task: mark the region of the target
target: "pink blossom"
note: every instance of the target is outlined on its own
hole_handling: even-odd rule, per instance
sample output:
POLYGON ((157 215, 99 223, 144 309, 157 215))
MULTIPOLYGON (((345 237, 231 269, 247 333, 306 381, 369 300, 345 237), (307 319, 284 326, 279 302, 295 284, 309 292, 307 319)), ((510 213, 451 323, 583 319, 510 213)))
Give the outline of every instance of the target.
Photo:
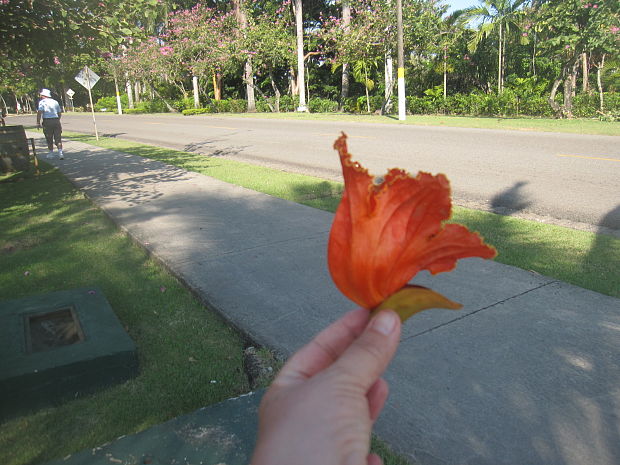
POLYGON ((568 50, 569 48, 570 50, 571 46, 567 44, 564 48, 568 50))
POLYGON ((592 5, 592 8, 596 8, 595 9, 599 7, 597 6, 599 5, 596 4, 592 5))
POLYGON ((60 63, 61 63, 59 58, 56 56, 54 56, 54 64, 56 65, 60 65, 60 63))
POLYGON ((523 37, 527 37, 528 35, 528 33, 527 32, 523 32, 522 35, 523 37))
POLYGON ((610 32, 613 34, 615 34, 619 32, 620 30, 620 28, 616 26, 612 26, 611 28, 610 26, 610 32))

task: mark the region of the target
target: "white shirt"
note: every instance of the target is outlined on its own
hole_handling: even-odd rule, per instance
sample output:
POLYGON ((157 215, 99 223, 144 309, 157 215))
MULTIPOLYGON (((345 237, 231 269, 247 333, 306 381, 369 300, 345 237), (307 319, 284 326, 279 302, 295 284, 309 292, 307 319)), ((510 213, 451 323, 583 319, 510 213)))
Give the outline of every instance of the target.
POLYGON ((38 105, 38 111, 43 113, 42 114, 43 119, 52 118, 58 118, 60 113, 62 112, 59 103, 55 100, 51 98, 42 98, 38 105))

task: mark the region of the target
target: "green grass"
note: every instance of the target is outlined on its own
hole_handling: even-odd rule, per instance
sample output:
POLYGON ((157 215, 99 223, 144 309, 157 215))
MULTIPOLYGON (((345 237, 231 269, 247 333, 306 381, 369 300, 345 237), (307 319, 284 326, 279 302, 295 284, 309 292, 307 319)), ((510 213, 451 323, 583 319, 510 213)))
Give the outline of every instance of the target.
MULTIPOLYGON (((20 465, 46 462, 142 430, 198 408, 247 392, 249 388, 242 361, 243 339, 214 313, 206 309, 173 277, 136 245, 64 178, 58 170, 42 162, 42 175, 18 174, 9 182, 0 183, 0 283, 0 301, 70 288, 94 286, 101 288, 138 348, 140 363, 140 375, 124 383, 47 408, 0 422, 0 463, 4 465, 20 465)), ((373 438, 373 450, 383 457, 386 465, 407 465, 407 461, 393 452, 381 441, 373 438)), ((278 369, 281 364, 264 347, 257 350, 265 364, 278 369)), ((260 380, 262 387, 268 383, 266 378, 260 380)))
MULTIPOLYGON (((221 113, 206 116, 202 115, 197 117, 232 117, 270 119, 281 119, 370 123, 397 124, 434 126, 530 131, 555 132, 600 135, 620 136, 620 122, 607 122, 596 119, 582 118, 566 120, 543 118, 525 118, 473 117, 426 115, 408 115, 405 121, 400 121, 393 116, 340 114, 288 113, 246 113, 240 114, 221 113)), ((188 119, 197 116, 187 116, 188 119)))
MULTIPOLYGON (((617 265, 620 261, 620 239, 608 236, 474 210, 456 207, 453 213, 453 220, 481 233, 486 240, 498 249, 497 261, 564 281, 611 296, 620 297, 620 269, 617 265)), ((340 183, 219 158, 161 148, 120 139, 102 138, 97 143, 93 136, 74 134, 65 135, 84 142, 157 160, 263 193, 333 212, 338 204, 343 187, 340 183)))
POLYGON ((179 415, 248 391, 247 379, 243 371, 242 356, 244 341, 213 312, 203 307, 183 286, 114 225, 100 210, 96 208, 57 171, 43 163, 41 177, 23 176, 19 181, 0 183, 0 301, 70 288, 96 286, 102 289, 119 318, 138 348, 140 371, 137 377, 116 386, 48 408, 4 421, 0 425, 0 464, 17 465, 45 462, 85 448, 99 445, 125 434, 130 434, 179 415))

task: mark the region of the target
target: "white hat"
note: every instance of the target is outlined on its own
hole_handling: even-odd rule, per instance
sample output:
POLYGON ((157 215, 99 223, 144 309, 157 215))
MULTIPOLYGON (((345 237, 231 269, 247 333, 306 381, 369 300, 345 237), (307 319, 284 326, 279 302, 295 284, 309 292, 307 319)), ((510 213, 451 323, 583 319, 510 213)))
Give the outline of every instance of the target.
POLYGON ((51 93, 49 89, 45 89, 45 88, 40 91, 39 95, 49 98, 51 98, 51 93))

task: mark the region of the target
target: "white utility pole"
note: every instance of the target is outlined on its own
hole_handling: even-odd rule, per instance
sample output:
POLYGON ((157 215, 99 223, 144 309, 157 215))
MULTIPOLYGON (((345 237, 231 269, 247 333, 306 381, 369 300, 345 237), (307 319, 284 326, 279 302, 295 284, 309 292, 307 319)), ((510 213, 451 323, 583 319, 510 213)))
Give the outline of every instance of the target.
POLYGON ((406 104, 405 91, 404 68, 404 51, 403 34, 402 11, 402 0, 397 0, 397 43, 398 51, 397 49, 398 59, 398 108, 399 120, 404 121, 406 118, 406 104))

